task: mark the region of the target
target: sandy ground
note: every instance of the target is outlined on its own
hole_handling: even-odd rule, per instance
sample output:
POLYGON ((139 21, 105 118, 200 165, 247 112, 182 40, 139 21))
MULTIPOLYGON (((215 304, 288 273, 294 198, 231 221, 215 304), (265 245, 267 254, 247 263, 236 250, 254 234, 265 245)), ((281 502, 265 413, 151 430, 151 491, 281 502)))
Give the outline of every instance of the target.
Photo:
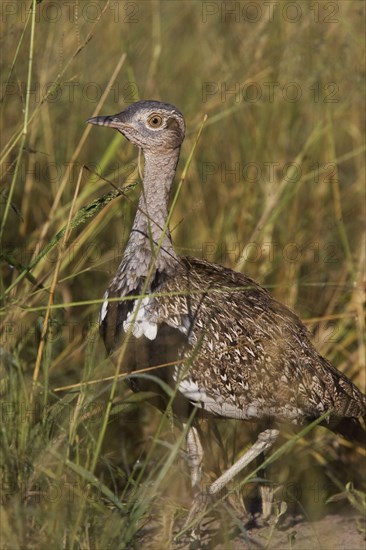
POLYGON ((352 517, 343 517, 339 515, 328 515, 320 520, 312 522, 307 522, 303 520, 293 522, 293 525, 286 528, 273 529, 270 527, 263 527, 259 529, 248 530, 249 544, 245 543, 238 538, 234 539, 236 548, 268 548, 282 550, 286 549, 303 550, 321 549, 328 550, 362 550, 366 549, 366 544, 365 535, 361 533, 357 526, 357 518, 361 522, 360 518, 352 517))
POLYGON ((366 524, 365 518, 355 515, 345 515, 333 514, 312 522, 307 521, 302 517, 293 518, 285 520, 282 525, 273 526, 269 525, 262 526, 248 525, 246 529, 246 534, 242 533, 239 528, 235 527, 229 531, 229 536, 224 542, 220 533, 220 528, 216 522, 202 529, 200 541, 193 542, 186 539, 177 544, 176 548, 180 550, 212 550, 259 550, 263 549, 276 550, 366 550, 365 528, 366 524))

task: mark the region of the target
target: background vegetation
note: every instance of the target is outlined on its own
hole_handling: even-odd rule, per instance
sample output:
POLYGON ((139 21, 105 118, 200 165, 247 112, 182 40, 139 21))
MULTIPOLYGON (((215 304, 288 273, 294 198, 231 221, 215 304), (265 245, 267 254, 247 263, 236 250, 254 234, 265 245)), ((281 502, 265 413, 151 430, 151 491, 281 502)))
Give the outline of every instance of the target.
MULTIPOLYGON (((121 258, 141 186, 132 187, 127 198, 107 195, 119 187, 139 182, 137 151, 117 133, 84 125, 86 119, 97 114, 114 114, 139 98, 160 99, 177 105, 186 116, 187 136, 182 151, 177 181, 192 149, 205 113, 208 117, 173 214, 173 237, 179 253, 200 256, 249 273, 297 312, 311 330, 318 349, 365 392, 364 293, 364 137, 362 133, 364 58, 364 2, 157 2, 2 2, 1 111, 2 116, 1 153, 1 379, 2 409, 1 430, 2 548, 112 548, 144 544, 153 548, 168 547, 190 504, 188 475, 179 451, 182 435, 167 415, 161 416, 119 382, 113 402, 109 401, 112 380, 90 383, 115 374, 98 336, 97 317, 103 293, 121 258)), ((365 490, 363 451, 317 427, 269 470, 271 479, 279 482, 276 501, 299 506, 310 518, 347 507, 341 495, 356 496, 348 482, 365 490), (338 504, 326 504, 327 499, 338 492, 338 504)), ((213 436, 213 428, 207 425, 206 482, 226 467, 251 439, 251 427, 244 423, 217 422, 221 446, 213 436)), ((243 528, 243 498, 237 495, 234 519, 243 528)), ((250 484, 241 489, 247 508, 252 505, 250 484)))

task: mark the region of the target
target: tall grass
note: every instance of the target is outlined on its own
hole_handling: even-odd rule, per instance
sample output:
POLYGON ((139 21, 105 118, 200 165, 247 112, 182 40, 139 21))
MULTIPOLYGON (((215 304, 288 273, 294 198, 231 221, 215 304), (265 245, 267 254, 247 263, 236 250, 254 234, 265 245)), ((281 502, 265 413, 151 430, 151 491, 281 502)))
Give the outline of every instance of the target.
MULTIPOLYGON (((1 221, 1 370, 2 422, 1 434, 2 548, 107 548, 150 543, 155 549, 171 544, 190 503, 189 482, 181 449, 184 436, 168 416, 152 410, 142 395, 131 395, 107 358, 98 334, 97 318, 104 291, 121 258, 140 190, 139 160, 135 149, 118 134, 84 125, 90 115, 116 113, 138 98, 152 98, 175 103, 186 116, 187 132, 177 176, 178 181, 192 151, 205 114, 209 115, 184 179, 170 223, 177 250, 246 271, 298 312, 312 333, 318 349, 365 391, 364 293, 364 141, 362 133, 363 4, 358 2, 327 3, 338 8, 332 16, 324 3, 297 2, 299 19, 281 2, 270 17, 265 3, 258 2, 258 20, 241 2, 239 16, 225 15, 225 3, 161 2, 79 2, 56 9, 53 2, 13 3, 3 21, 7 44, 2 46, 1 221)), ((278 502, 296 500, 314 517, 327 511, 326 497, 344 491, 349 482, 364 491, 361 451, 317 427, 293 445, 285 460, 272 462, 271 478, 279 482, 278 502)), ((206 434, 205 483, 234 461, 250 439, 250 425, 219 420, 216 426, 202 424, 206 434)), ((250 506, 252 483, 245 477, 246 506, 250 506)), ((240 510, 234 519, 242 526, 240 510)))

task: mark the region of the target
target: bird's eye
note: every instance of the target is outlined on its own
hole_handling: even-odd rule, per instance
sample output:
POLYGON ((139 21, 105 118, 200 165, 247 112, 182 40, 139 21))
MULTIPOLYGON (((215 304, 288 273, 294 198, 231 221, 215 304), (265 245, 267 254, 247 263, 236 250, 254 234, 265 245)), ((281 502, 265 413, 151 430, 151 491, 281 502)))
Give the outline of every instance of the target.
POLYGON ((154 114, 150 116, 147 122, 153 128, 157 128, 161 126, 163 122, 163 120, 161 116, 157 114, 154 114))

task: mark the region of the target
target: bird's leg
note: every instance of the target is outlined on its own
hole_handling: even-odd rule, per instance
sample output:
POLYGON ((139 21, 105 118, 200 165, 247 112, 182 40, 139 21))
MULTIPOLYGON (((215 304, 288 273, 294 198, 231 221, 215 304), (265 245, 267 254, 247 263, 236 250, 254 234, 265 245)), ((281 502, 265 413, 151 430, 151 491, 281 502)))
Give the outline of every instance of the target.
POLYGON ((197 429, 191 425, 188 430, 186 437, 186 443, 188 458, 188 463, 190 471, 191 479, 191 485, 194 497, 201 491, 201 481, 203 454, 203 450, 202 446, 197 429))
POLYGON ((208 487, 208 492, 211 496, 215 495, 221 490, 246 466, 258 456, 272 447, 276 440, 279 434, 279 431, 275 429, 267 429, 259 434, 257 440, 251 448, 242 456, 223 474, 214 482, 208 487))
MULTIPOLYGON (((215 496, 246 466, 262 453, 270 449, 274 444, 280 432, 275 429, 268 429, 260 433, 254 445, 242 456, 230 468, 208 487, 208 490, 204 493, 200 490, 201 470, 203 451, 196 428, 191 427, 187 434, 187 448, 189 464, 191 472, 191 481, 195 499, 189 513, 185 526, 189 525, 195 516, 204 510, 207 503, 207 498, 215 496)), ((193 536, 197 536, 195 532, 193 536)))
MULTIPOLYGON (((188 463, 190 471, 192 492, 194 500, 184 526, 186 526, 190 524, 195 515, 204 509, 206 505, 206 496, 201 489, 202 468, 203 454, 203 450, 198 431, 195 427, 190 426, 186 436, 186 446, 188 458, 188 463)), ((192 531, 192 537, 199 540, 199 525, 198 527, 198 532, 192 531)))
MULTIPOLYGON (((260 485, 259 489, 260 493, 260 497, 262 512, 261 516, 263 520, 267 520, 271 517, 272 513, 274 496, 274 490, 272 485, 266 483, 260 485)), ((265 479, 267 478, 266 469, 262 469, 258 472, 261 477, 265 479)), ((261 452, 260 459, 263 463, 264 460, 264 454, 261 452)))

